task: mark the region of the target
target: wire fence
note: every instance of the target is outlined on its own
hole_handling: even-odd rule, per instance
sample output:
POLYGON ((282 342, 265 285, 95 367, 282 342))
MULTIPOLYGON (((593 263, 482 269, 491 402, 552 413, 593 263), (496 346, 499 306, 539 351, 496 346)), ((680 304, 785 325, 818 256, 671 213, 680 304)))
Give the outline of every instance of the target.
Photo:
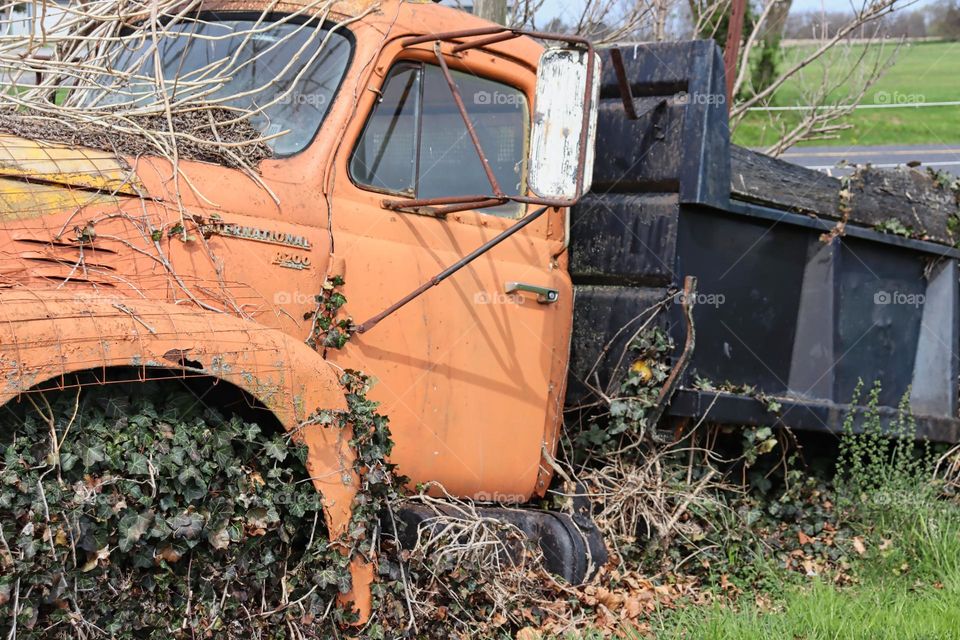
MULTIPOLYGON (((960 106, 960 101, 945 101, 941 102, 910 102, 874 103, 857 105, 853 107, 856 110, 883 109, 910 108, 941 107, 951 107, 960 106)), ((835 105, 791 105, 789 106, 765 106, 751 107, 746 111, 778 112, 801 111, 806 112, 818 110, 823 110, 835 108, 835 105)))

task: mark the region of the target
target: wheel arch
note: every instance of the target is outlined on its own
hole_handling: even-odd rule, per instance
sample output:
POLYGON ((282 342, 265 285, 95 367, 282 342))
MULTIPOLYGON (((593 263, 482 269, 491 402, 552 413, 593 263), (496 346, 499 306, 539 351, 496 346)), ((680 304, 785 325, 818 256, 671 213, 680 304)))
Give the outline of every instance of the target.
POLYGON ((234 316, 215 314, 190 307, 143 300, 107 298, 69 293, 19 290, 0 293, 0 406, 40 386, 67 386, 72 375, 87 373, 105 382, 107 372, 124 368, 141 372, 164 371, 170 376, 205 377, 230 383, 263 405, 288 432, 292 432, 308 446, 307 469, 321 494, 331 538, 346 532, 359 482, 353 469, 354 455, 349 445, 352 433, 311 423, 310 418, 317 410, 346 411, 346 400, 335 368, 307 345, 283 333, 234 316))

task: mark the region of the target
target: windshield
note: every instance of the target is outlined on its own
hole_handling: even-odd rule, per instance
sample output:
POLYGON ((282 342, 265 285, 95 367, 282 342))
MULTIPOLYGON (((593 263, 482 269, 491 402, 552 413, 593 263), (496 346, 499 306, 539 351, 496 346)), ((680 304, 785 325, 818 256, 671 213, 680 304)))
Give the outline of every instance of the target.
POLYGON ((180 109, 192 103, 235 109, 236 117, 243 118, 264 136, 276 156, 287 156, 301 151, 312 141, 328 110, 348 66, 352 48, 350 39, 343 33, 318 24, 281 16, 266 20, 260 15, 243 16, 202 14, 198 19, 166 25, 157 36, 158 48, 153 47, 154 37, 151 31, 122 39, 123 47, 115 57, 115 68, 126 73, 106 76, 103 82, 104 89, 91 96, 88 106, 108 106, 135 109, 164 102, 164 92, 170 103, 180 109))

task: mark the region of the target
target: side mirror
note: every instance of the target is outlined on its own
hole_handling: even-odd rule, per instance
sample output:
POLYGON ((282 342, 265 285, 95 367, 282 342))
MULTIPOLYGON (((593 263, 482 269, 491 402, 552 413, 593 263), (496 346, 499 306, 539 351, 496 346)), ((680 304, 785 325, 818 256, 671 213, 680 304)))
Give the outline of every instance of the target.
POLYGON ((538 73, 529 161, 531 190, 543 199, 576 200, 589 190, 592 184, 601 69, 599 56, 588 50, 553 47, 546 50, 541 57, 538 73), (591 56, 593 60, 592 75, 589 68, 591 56))

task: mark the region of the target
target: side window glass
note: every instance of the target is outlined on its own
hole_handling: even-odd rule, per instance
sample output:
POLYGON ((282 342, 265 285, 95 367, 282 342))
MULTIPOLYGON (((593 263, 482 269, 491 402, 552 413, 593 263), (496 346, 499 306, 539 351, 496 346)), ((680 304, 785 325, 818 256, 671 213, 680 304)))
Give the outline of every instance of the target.
POLYGON ((355 182, 375 190, 414 196, 416 192, 416 146, 419 139, 420 65, 403 65, 394 67, 385 83, 381 100, 368 122, 352 157, 350 170, 355 182))
MULTIPOLYGON (((354 181, 363 186, 422 199, 451 196, 490 195, 492 190, 462 117, 455 103, 442 71, 438 66, 400 64, 392 70, 385 85, 382 100, 373 113, 359 142, 351 163, 351 171, 354 181)), ((529 111, 524 94, 513 87, 465 73, 452 71, 472 123, 500 187, 508 194, 523 194, 526 189, 526 150, 529 125, 529 111)), ((484 212, 511 217, 521 213, 522 204, 508 203, 484 212)))

